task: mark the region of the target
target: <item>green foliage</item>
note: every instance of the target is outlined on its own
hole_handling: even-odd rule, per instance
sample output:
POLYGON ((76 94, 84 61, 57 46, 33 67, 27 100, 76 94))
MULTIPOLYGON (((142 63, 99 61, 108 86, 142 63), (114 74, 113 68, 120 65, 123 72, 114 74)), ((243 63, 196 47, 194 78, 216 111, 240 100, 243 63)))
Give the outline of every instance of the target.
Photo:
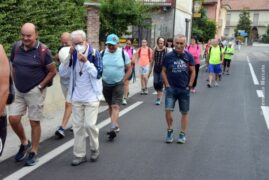
POLYGON ((251 30, 251 25, 252 23, 250 19, 250 14, 248 10, 247 9, 243 9, 245 10, 242 10, 240 14, 240 18, 238 23, 234 31, 235 33, 235 37, 239 35, 238 30, 243 30, 249 34, 250 34, 251 30))
POLYGON ((214 38, 216 33, 217 28, 215 22, 208 20, 207 15, 206 17, 205 9, 202 9, 201 12, 201 17, 199 18, 195 18, 193 19, 192 30, 192 35, 197 37, 198 41, 202 42, 206 42, 210 39, 214 38))
POLYGON ((108 35, 108 34, 113 33, 118 34, 116 35, 121 36, 124 34, 128 34, 127 30, 129 25, 135 25, 145 27, 148 25, 144 23, 149 16, 149 12, 147 7, 146 7, 138 1, 130 0, 101 0, 100 15, 101 24, 100 31, 100 38, 102 39, 108 35))
POLYGON ((268 34, 264 35, 263 34, 262 41, 264 43, 269 43, 269 25, 268 24, 267 29, 266 33, 268 34))
POLYGON ((0 34, 0 43, 4 45, 5 49, 10 53, 10 47, 15 41, 19 40, 20 36, 20 29, 22 25, 26 22, 31 22, 35 24, 38 28, 39 40, 44 43, 54 52, 56 52, 59 45, 59 38, 62 32, 71 31, 78 29, 86 29, 86 11, 84 5, 83 7, 84 0, 34 0, 36 1, 28 0, 2 0, 0 4, 0 34))

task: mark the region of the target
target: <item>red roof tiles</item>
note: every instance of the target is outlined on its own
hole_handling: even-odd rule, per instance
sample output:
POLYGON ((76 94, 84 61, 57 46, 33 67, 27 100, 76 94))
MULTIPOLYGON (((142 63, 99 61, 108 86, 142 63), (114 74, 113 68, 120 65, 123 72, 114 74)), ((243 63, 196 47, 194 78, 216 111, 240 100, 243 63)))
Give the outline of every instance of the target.
POLYGON ((247 8, 251 10, 269 10, 269 0, 238 0, 222 0, 222 4, 229 4, 231 7, 231 11, 236 10, 241 10, 245 8, 247 8))

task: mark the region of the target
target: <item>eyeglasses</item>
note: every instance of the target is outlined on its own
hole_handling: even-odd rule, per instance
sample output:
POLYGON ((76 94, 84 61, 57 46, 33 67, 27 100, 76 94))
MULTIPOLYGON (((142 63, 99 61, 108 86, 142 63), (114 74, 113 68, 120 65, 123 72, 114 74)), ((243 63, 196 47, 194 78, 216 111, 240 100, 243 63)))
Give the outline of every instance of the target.
POLYGON ((74 45, 83 45, 84 42, 76 42, 78 43, 74 43, 74 45))
POLYGON ((116 45, 111 44, 107 44, 107 46, 114 47, 116 45))

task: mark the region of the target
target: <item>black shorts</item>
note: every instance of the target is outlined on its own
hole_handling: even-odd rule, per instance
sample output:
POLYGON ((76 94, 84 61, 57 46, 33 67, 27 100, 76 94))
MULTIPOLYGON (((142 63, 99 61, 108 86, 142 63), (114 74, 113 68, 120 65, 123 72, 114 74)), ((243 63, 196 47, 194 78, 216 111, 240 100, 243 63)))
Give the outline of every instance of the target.
POLYGON ((223 63, 224 67, 228 66, 226 67, 230 67, 231 60, 227 59, 224 59, 224 65, 223 63))
POLYGON ((3 151, 6 138, 7 132, 7 117, 5 116, 0 116, 0 156, 1 156, 3 151))
POLYGON ((162 92, 163 90, 163 82, 161 73, 154 72, 154 77, 153 75, 154 80, 153 81, 154 88, 157 92, 158 91, 162 92))
POLYGON ((112 105, 117 104, 115 105, 120 105, 122 101, 124 90, 124 85, 123 81, 120 82, 116 84, 111 85, 106 83, 103 80, 103 93, 105 100, 108 104, 108 105, 112 105))

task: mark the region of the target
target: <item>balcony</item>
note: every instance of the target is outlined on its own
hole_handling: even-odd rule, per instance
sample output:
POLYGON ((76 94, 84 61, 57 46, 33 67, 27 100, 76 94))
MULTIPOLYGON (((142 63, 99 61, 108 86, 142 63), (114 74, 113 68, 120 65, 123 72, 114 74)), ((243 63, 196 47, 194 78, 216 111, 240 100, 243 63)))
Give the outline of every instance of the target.
POLYGON ((172 7, 173 4, 174 6, 175 0, 137 0, 143 3, 144 5, 151 6, 155 6, 168 7, 172 7))
POLYGON ((203 5, 215 4, 218 3, 218 0, 203 0, 203 5))

